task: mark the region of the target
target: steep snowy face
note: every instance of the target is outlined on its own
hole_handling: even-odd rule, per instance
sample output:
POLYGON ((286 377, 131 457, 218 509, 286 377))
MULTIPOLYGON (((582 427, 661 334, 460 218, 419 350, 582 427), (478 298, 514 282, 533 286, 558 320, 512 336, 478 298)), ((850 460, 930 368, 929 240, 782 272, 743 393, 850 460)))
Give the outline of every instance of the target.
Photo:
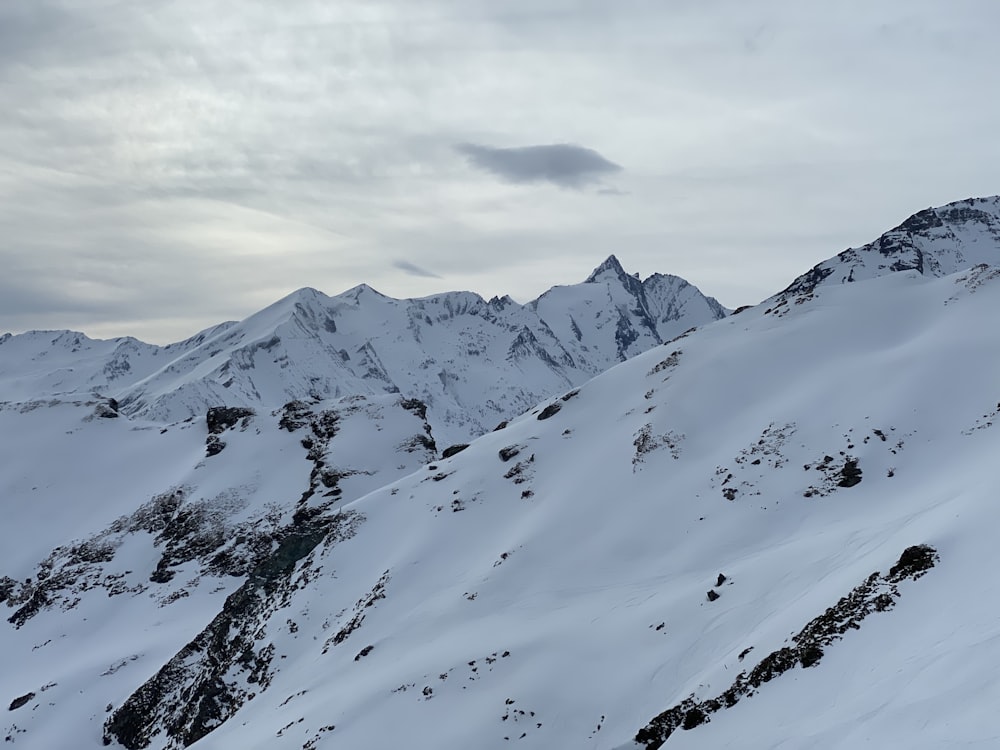
POLYGON ((913 215, 900 225, 863 247, 849 249, 815 267, 798 278, 773 299, 784 300, 810 293, 820 286, 858 281, 898 271, 913 270, 928 276, 941 276, 957 272, 978 264, 1000 264, 1000 196, 962 200, 937 208, 928 208, 913 215))
POLYGON ((486 301, 471 292, 453 292, 420 299, 395 300, 363 285, 331 298, 313 289, 301 289, 240 323, 220 325, 182 343, 160 348, 129 339, 100 342, 69 332, 30 333, 0 341, 0 399, 41 398, 56 392, 85 394, 95 390, 116 399, 124 414, 167 422, 202 414, 212 405, 276 408, 293 399, 319 400, 357 394, 397 393, 424 401, 437 438, 444 444, 464 441, 525 410, 548 395, 574 385, 689 328, 719 319, 727 311, 681 279, 656 275, 643 282, 627 274, 612 255, 584 284, 556 288, 524 307, 507 297, 486 301))
POLYGON ((529 305, 545 325, 567 348, 575 358, 585 361, 596 359, 604 364, 595 373, 670 339, 690 328, 725 317, 728 311, 712 298, 706 297, 695 287, 679 277, 656 274, 642 281, 626 272, 613 254, 591 274, 583 284, 551 289, 529 305))
MULTIPOLYGON (((105 399, 55 400, 0 405, 0 496, 3 500, 3 521, 0 525, 0 653, 4 654, 0 693, 13 707, 3 733, 21 748, 99 747, 98 739, 73 736, 106 719, 106 707, 123 701, 223 612, 216 629, 240 656, 252 646, 255 622, 277 604, 269 598, 254 596, 255 587, 277 591, 301 559, 336 535, 349 535, 361 517, 340 507, 419 468, 437 455, 422 404, 395 396, 354 397, 318 403, 293 402, 272 413, 232 407, 213 408, 200 418, 163 425, 131 419, 114 411, 105 399), (31 702, 36 694, 46 706, 40 714, 31 702)), ((206 681, 219 675, 206 668, 206 681)), ((212 654, 222 664, 214 644, 212 654)))
MULTIPOLYGON (((999 514, 988 469, 1000 445, 1000 411, 994 376, 1000 367, 999 333, 980 324, 1000 314, 1000 271, 981 266, 938 279, 910 271, 821 290, 777 318, 756 307, 633 358, 580 387, 567 390, 460 451, 353 502, 340 504, 321 543, 275 578, 249 578, 159 670, 134 670, 134 687, 80 735, 130 748, 245 748, 426 747, 630 749, 672 747, 802 746, 853 748, 863 736, 875 746, 987 746, 998 737, 990 716, 1000 693, 993 671, 1000 654, 996 630, 999 584, 981 573, 992 557, 999 514)), ((60 726, 46 696, 35 690, 22 709, 29 734, 60 726)), ((49 679, 61 683, 61 666, 39 661, 54 676, 49 679)))

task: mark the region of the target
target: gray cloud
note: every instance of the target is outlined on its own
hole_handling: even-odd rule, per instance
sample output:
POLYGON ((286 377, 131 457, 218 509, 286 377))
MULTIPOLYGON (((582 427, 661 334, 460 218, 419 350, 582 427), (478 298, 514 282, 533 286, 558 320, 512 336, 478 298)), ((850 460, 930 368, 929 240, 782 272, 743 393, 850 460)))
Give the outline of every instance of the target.
POLYGON ((411 275, 426 278, 441 279, 441 276, 402 259, 398 259, 392 262, 393 267, 401 270, 411 275))
POLYGON ((334 293, 364 281, 393 296, 423 296, 455 287, 526 300, 553 284, 580 281, 612 247, 630 271, 678 273, 731 307, 765 297, 820 260, 850 245, 867 242, 917 208, 999 190, 993 165, 1000 159, 1000 107, 988 96, 1000 58, 992 30, 1000 20, 1000 4, 849 0, 806 8, 789 0, 662 3, 655 0, 422 0, 255 0, 234 13, 228 5, 197 0, 0 0, 0 323, 0 331, 42 327, 75 328, 96 335, 132 334, 166 343, 228 318, 245 316, 303 285, 334 293), (560 186, 560 190, 510 190, 504 182, 560 186), (486 144, 551 144, 503 150, 486 144), (447 280, 436 278, 426 269, 447 269, 447 280), (469 180, 471 168, 490 178, 469 180))
POLYGON ((456 144, 456 150, 466 156, 472 165, 495 175, 506 181, 517 183, 548 182, 564 188, 579 188, 598 181, 604 176, 621 171, 623 167, 610 161, 594 150, 566 143, 509 148, 497 148, 471 143, 456 144))

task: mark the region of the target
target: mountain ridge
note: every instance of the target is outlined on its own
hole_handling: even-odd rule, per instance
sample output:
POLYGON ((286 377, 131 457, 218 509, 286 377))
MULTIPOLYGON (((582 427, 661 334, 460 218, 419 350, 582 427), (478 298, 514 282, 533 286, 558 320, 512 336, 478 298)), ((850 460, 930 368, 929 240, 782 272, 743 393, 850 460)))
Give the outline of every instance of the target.
POLYGON ((821 285, 854 282, 892 272, 914 270, 924 275, 943 276, 983 263, 994 265, 1000 263, 1000 196, 989 196, 952 202, 939 207, 930 207, 917 212, 872 242, 857 248, 849 248, 815 266, 769 300, 773 302, 785 301, 798 295, 809 294, 821 285))
POLYGON ((556 287, 523 306, 506 296, 487 301, 473 292, 451 292, 404 300, 392 299, 363 283, 331 298, 310 286, 294 291, 240 322, 218 324, 178 343, 158 347, 127 337, 99 342, 73 332, 32 332, 6 338, 0 350, 0 399, 26 397, 34 380, 41 391, 88 392, 95 389, 117 401, 123 415, 170 421, 200 414, 211 404, 275 408, 290 400, 336 398, 353 393, 403 393, 427 402, 435 431, 454 443, 470 439, 564 386, 579 384, 611 365, 692 327, 723 317, 728 311, 683 280, 654 274, 647 280, 657 305, 651 315, 644 284, 626 273, 613 255, 582 284, 556 287), (32 361, 27 372, 12 372, 15 358, 32 361), (3 355, 20 346, 28 352, 9 355, 6 369, 3 355))

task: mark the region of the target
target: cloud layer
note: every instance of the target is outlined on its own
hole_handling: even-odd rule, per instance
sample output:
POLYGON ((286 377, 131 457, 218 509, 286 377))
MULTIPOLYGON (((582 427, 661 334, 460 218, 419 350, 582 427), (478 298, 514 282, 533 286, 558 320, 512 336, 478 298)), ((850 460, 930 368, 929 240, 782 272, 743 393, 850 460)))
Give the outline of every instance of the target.
POLYGON ((130 334, 160 342, 181 339, 220 320, 246 316, 300 286, 316 286, 332 294, 364 281, 393 296, 422 296, 451 287, 529 299, 551 285, 581 280, 612 251, 630 271, 678 273, 731 307, 765 297, 823 258, 873 238, 917 209, 972 195, 1000 192, 994 165, 1000 161, 1000 105, 990 96, 1000 64, 1000 4, 970 0, 851 0, 822 4, 779 0, 664 3, 650 0, 421 0, 258 0, 238 6, 194 0, 26 0, 0 5, 0 331, 73 327, 97 336, 130 334))
POLYGON ((599 181, 604 176, 621 171, 621 167, 600 155, 597 151, 572 144, 537 145, 511 148, 497 148, 471 143, 456 145, 456 150, 465 155, 472 165, 512 183, 549 182, 560 187, 577 188, 599 181))

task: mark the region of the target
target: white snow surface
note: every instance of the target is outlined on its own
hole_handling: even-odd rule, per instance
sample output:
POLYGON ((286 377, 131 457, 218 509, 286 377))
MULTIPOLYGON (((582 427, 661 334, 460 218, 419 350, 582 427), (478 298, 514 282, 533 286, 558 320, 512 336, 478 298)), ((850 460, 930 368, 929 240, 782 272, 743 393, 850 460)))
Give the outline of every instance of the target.
MULTIPOLYGON (((876 572, 886 574, 908 547, 930 545, 940 558, 921 578, 900 580, 894 606, 870 613, 807 668, 798 663, 699 726, 670 734, 666 748, 990 748, 999 746, 1000 584, 990 568, 1000 514, 992 469, 1000 442, 1000 265, 928 273, 925 266, 803 288, 648 349, 579 386, 571 383, 451 458, 432 460, 427 421, 404 394, 333 397, 287 410, 260 407, 280 390, 282 370, 299 371, 291 330, 312 331, 301 296, 173 348, 177 360, 238 330, 246 342, 277 334, 290 360, 259 382, 256 410, 216 434, 226 447, 207 457, 205 418, 164 418, 150 406, 108 417, 107 397, 152 398, 164 368, 132 364, 146 390, 88 392, 97 381, 74 380, 91 360, 90 378, 124 340, 50 347, 35 333, 0 344, 0 381, 12 396, 0 409, 0 499, 0 592, 43 592, 29 601, 0 601, 9 622, 0 627, 0 700, 10 701, 1 732, 13 748, 97 748, 124 738, 107 728, 169 664, 177 676, 149 710, 133 714, 151 748, 180 748, 187 706, 215 707, 212 694, 238 698, 206 721, 192 748, 575 748, 636 750, 636 736, 654 717, 686 700, 714 699, 876 572), (271 587, 260 569, 214 567, 219 550, 246 555, 257 532, 273 553, 305 517, 340 525, 271 587), (227 614, 229 638, 251 638, 243 656, 186 646, 227 614), (266 602, 245 622, 231 604, 246 590, 266 602), (24 365, 23 357, 50 358, 59 366, 24 365), (861 482, 840 486, 853 464, 861 482), (183 551, 207 538, 207 553, 183 551)), ((194 394, 214 367, 211 356, 175 369, 194 394)), ((602 290, 556 288, 576 311, 602 290)), ((354 305, 344 296, 332 309, 338 332, 354 305)), ((399 312, 391 301, 361 287, 349 293, 399 312)), ((666 309, 645 289, 650 319, 666 309)))
POLYGON ((316 747, 621 748, 653 716, 686 697, 711 698, 876 570, 886 572, 909 545, 931 544, 942 561, 921 580, 905 582, 897 607, 864 620, 811 669, 794 668, 701 727, 671 736, 667 747, 996 747, 1000 737, 993 710, 1000 696, 995 669, 1000 660, 999 588, 989 571, 999 517, 989 468, 999 446, 996 418, 1000 339, 988 321, 1000 314, 1000 272, 989 270, 932 280, 907 272, 824 292, 779 321, 754 309, 636 358, 591 381, 553 417, 539 422, 535 412, 475 442, 466 452, 353 503, 367 518, 355 537, 333 547, 317 560, 328 573, 297 592, 286 610, 299 629, 290 635, 283 617, 273 619, 265 638, 282 658, 271 688, 198 745, 210 748, 297 748, 317 737, 316 747), (859 459, 862 483, 804 498, 819 481, 816 463, 842 452, 859 459), (323 647, 387 570, 385 597, 368 607, 361 627, 325 653, 323 647), (646 430, 659 446, 638 457, 635 441, 646 430), (728 577, 714 603, 705 598, 721 571, 728 577), (519 455, 503 463, 497 452, 508 445, 524 446, 519 455), (724 499, 721 482, 731 472, 738 495, 724 499), (524 484, 504 477, 519 462, 524 484), (675 350, 678 366, 654 371, 675 350))

